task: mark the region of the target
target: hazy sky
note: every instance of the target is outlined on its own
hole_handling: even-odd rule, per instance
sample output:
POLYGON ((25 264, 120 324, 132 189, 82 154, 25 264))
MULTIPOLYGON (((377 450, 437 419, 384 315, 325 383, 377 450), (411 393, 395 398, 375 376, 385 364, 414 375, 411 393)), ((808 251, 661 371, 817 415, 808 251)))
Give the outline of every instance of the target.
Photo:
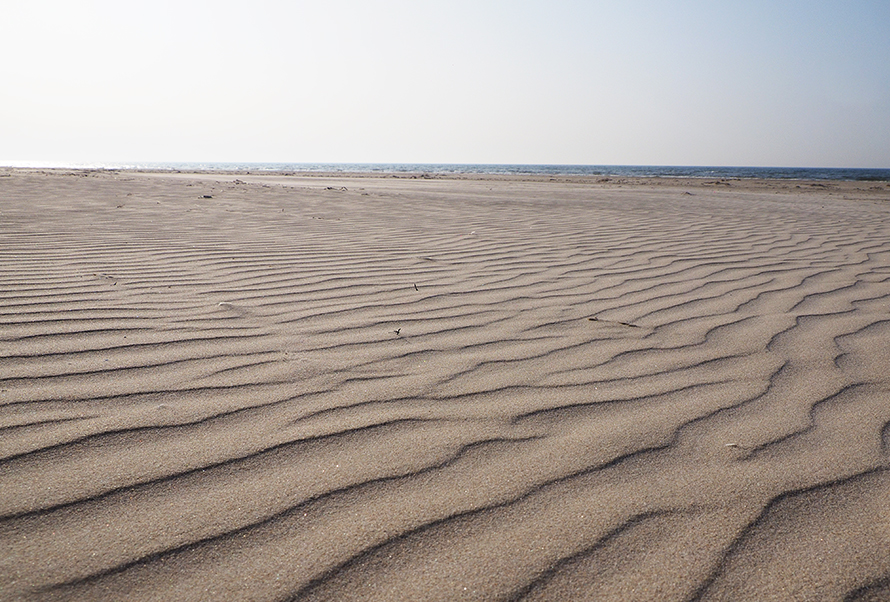
POLYGON ((890 167, 890 1, 674 0, 352 1, 177 1, 25 0, 5 2, 0 23, 0 161, 121 161, 403 162, 890 167))

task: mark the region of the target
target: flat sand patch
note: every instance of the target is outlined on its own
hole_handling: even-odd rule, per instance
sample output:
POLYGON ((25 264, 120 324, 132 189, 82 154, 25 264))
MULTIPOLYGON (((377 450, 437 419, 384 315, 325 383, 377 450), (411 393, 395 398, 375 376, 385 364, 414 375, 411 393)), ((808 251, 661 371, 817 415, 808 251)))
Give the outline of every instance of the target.
POLYGON ((208 174, 0 170, 0 600, 876 600, 890 597, 890 187, 889 183, 575 178, 208 174))

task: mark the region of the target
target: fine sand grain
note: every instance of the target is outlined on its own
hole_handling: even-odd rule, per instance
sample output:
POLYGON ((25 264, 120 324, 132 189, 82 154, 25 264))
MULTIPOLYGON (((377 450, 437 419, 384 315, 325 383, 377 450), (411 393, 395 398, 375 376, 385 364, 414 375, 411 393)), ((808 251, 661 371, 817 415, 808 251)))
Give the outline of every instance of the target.
POLYGON ((890 600, 890 184, 870 183, 404 176, 197 174, 0 170, 0 601, 13 600, 890 600))

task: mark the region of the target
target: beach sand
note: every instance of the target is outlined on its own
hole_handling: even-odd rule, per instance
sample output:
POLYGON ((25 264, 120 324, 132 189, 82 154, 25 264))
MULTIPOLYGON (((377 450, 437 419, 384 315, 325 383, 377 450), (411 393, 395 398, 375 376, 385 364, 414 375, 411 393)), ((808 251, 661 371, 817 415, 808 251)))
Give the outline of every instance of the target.
POLYGON ((883 182, 801 182, 521 177, 399 177, 336 175, 171 174, 0 169, 0 600, 888 600, 890 588, 890 184, 883 182))

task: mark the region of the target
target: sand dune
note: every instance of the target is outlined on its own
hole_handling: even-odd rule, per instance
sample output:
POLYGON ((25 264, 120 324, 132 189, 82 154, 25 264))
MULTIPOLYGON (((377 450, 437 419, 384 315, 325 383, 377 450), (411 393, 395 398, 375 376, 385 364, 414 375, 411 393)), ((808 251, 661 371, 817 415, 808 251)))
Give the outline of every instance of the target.
POLYGON ((0 600, 878 600, 890 597, 890 187, 881 183, 641 181, 490 177, 430 179, 335 176, 268 176, 6 170, 0 176, 0 600))

